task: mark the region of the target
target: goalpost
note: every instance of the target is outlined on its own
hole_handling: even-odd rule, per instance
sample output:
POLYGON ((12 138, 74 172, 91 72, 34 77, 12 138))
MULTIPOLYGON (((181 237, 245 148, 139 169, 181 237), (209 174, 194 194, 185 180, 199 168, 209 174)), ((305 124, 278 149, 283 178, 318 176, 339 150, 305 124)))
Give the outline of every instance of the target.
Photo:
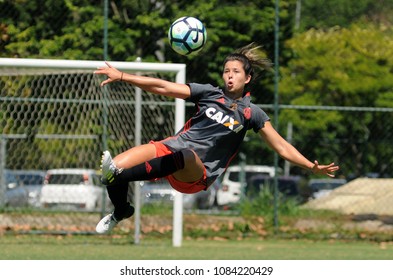
MULTIPOLYGON (((0 170, 0 179, 4 181, 4 171, 7 167, 7 158, 19 169, 42 169, 72 167, 97 168, 98 159, 94 160, 99 150, 110 149, 113 154, 154 138, 166 137, 181 129, 185 120, 185 101, 180 99, 170 100, 153 94, 143 93, 139 88, 133 87, 125 83, 114 83, 101 88, 99 84, 104 77, 92 74, 95 69, 105 65, 103 61, 4 58, 0 58, 1 109, 0 120, 0 139, 2 155, 0 170)), ((185 83, 186 64, 130 62, 109 62, 121 71, 138 73, 171 79, 179 83, 185 83)), ((180 247, 182 242, 182 217, 183 213, 182 194, 177 192, 175 198, 173 212, 173 246, 180 247)), ((134 199, 135 207, 135 244, 140 242, 140 194, 138 185, 135 189, 134 199)))

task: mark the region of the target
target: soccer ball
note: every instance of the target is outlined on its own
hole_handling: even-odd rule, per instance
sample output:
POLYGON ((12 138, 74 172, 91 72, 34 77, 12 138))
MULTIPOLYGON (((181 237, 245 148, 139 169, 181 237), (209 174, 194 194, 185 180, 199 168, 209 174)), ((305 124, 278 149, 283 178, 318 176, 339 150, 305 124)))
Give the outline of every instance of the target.
POLYGON ((169 29, 168 34, 169 42, 172 49, 178 53, 182 55, 188 55, 192 53, 197 53, 202 49, 206 42, 207 37, 207 33, 205 28, 201 21, 196 18, 192 17, 181 17, 172 23, 169 29))

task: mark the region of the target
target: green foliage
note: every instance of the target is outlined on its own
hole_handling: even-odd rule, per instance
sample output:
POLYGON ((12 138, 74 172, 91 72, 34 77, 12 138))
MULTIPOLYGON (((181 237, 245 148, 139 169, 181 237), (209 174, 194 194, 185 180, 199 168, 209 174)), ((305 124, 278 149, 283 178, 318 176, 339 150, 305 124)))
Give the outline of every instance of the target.
POLYGON ((145 204, 141 209, 142 214, 145 215, 158 215, 162 216, 169 217, 172 215, 173 211, 173 206, 172 204, 164 203, 153 203, 151 204, 145 204))
POLYGON ((358 25, 352 25, 349 29, 341 28, 335 28, 325 31, 312 29, 291 39, 287 43, 289 48, 293 49, 293 57, 286 67, 282 68, 281 90, 284 103, 290 100, 292 104, 346 106, 372 106, 377 99, 379 93, 389 91, 393 84, 392 74, 390 70, 393 63, 392 54, 393 37, 392 28, 386 30, 370 25, 365 28, 358 25))
MULTIPOLYGON (((392 74, 392 0, 347 0, 317 1, 285 0, 280 3, 280 98, 280 104, 307 105, 393 107, 392 74), (295 15, 295 6, 297 2, 302 4, 299 33, 293 36, 295 15)), ((160 62, 187 63, 187 82, 194 81, 221 86, 222 59, 230 52, 253 41, 263 45, 268 58, 273 59, 274 51, 275 2, 270 0, 237 1, 229 0, 193 1, 179 0, 146 1, 132 0, 124 1, 108 1, 108 60, 133 61, 140 56, 144 62, 160 62), (180 56, 171 50, 167 43, 168 26, 177 18, 186 15, 198 17, 203 21, 208 31, 207 45, 198 55, 180 56)), ((103 1, 87 0, 17 0, 2 0, 0 4, 2 15, 0 25, 0 57, 104 60, 104 12, 103 1)), ((322 161, 341 161, 348 157, 348 162, 344 164, 345 169, 360 173, 364 170, 382 170, 382 164, 373 153, 386 150, 388 154, 393 153, 387 144, 367 145, 368 141, 379 136, 381 130, 391 130, 391 123, 376 113, 363 113, 361 117, 330 111, 304 111, 300 113, 284 109, 280 119, 280 130, 286 127, 289 121, 293 122, 295 132, 294 145, 310 157, 315 157, 322 161), (329 143, 337 139, 335 144, 325 145, 317 144, 309 152, 309 139, 329 143), (342 154, 342 143, 349 146, 350 154, 342 154), (355 168, 351 163, 354 158, 356 162, 355 168), (331 158, 332 153, 337 155, 336 159, 331 158)), ((273 103, 273 73, 265 73, 251 89, 254 103, 267 104, 273 103)), ((272 153, 262 146, 258 135, 251 134, 244 150, 255 163, 265 164, 273 162, 272 153)), ((12 119, 6 116, 4 122, 7 128, 12 119)), ((27 128, 22 124, 18 133, 27 128)), ((66 127, 61 133, 67 133, 66 127)))
MULTIPOLYGON (((281 68, 282 77, 280 85, 281 102, 285 104, 300 105, 347 106, 372 107, 391 107, 392 103, 393 74, 391 70, 393 66, 393 28, 368 25, 354 24, 348 28, 333 28, 326 31, 312 29, 296 36, 287 42, 288 48, 293 49, 293 57, 287 65, 281 68)), ((368 158, 363 158, 364 148, 368 141, 375 139, 389 126, 387 120, 381 119, 382 126, 375 124, 375 118, 378 114, 367 113, 355 115, 336 111, 302 111, 286 110, 279 121, 285 125, 289 120, 295 124, 295 130, 302 131, 302 136, 296 136, 297 147, 303 150, 301 138, 310 139, 316 139, 335 140, 336 144, 329 146, 329 150, 334 152, 345 169, 357 174, 361 174, 363 170, 383 170, 383 163, 373 160, 372 150, 382 149, 377 145, 387 145, 383 143, 367 146, 368 158), (342 154, 342 142, 351 147, 352 154, 342 154), (357 165, 353 167, 353 159, 357 159, 357 165)), ((322 157, 326 146, 314 146, 314 152, 322 157)))
MULTIPOLYGON (((223 58, 230 52, 253 41, 265 46, 268 57, 273 57, 274 40, 272 40, 274 29, 274 2, 265 0, 256 0, 245 3, 241 1, 224 1, 192 2, 183 0, 154 2, 134 0, 130 1, 110 1, 108 24, 108 60, 133 61, 140 56, 144 62, 158 61, 163 62, 187 63, 188 69, 187 80, 220 85, 223 58), (200 18, 204 23, 208 31, 207 45, 198 56, 180 56, 168 47, 167 31, 171 23, 177 18, 186 15, 200 18)), ((17 1, 4 0, 0 4, 0 10, 8 11, 2 21, 6 23, 0 30, 1 37, 5 40, 0 42, 1 56, 31 58, 50 58, 100 60, 104 58, 104 6, 92 0, 34 1, 21 0, 17 1)), ((293 1, 281 1, 282 10, 281 15, 282 30, 288 30, 291 7, 288 3, 293 1)), ((266 92, 272 91, 267 85, 270 77, 266 75, 255 87, 255 91, 266 92)))
MULTIPOLYGON (((265 218, 268 222, 273 222, 274 216, 273 206, 275 203, 274 193, 268 188, 264 188, 253 198, 244 198, 241 202, 239 208, 243 216, 261 216, 265 218)), ((299 212, 299 203, 297 199, 292 197, 285 197, 283 194, 279 193, 277 195, 277 202, 279 215, 290 216, 296 216, 299 212)))
POLYGON ((381 0, 377 1, 371 0, 310 0, 304 1, 298 0, 301 4, 300 30, 305 31, 311 28, 328 28, 336 26, 349 27, 352 23, 360 20, 371 21, 381 23, 393 23, 391 15, 393 10, 393 2, 389 0, 381 0))

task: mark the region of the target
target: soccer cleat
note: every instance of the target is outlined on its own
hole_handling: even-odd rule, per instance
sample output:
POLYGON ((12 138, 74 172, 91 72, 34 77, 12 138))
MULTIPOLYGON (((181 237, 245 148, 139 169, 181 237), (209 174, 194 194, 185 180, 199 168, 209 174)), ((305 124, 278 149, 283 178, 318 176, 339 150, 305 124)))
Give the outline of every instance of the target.
POLYGON ((109 233, 118 223, 118 222, 115 218, 113 213, 110 213, 101 219, 99 223, 97 224, 96 228, 96 232, 100 234, 109 233))
POLYGON ((115 163, 113 161, 109 151, 104 151, 102 156, 101 167, 102 174, 101 181, 104 185, 108 185, 112 184, 115 180, 115 176, 121 173, 123 169, 121 167, 120 169, 116 167, 115 163))
POLYGON ((128 210, 127 208, 127 212, 121 219, 117 219, 114 215, 114 212, 111 213, 102 218, 99 222, 96 227, 96 232, 102 234, 108 233, 111 232, 114 227, 122 220, 131 217, 134 213, 134 208, 130 204, 128 210))

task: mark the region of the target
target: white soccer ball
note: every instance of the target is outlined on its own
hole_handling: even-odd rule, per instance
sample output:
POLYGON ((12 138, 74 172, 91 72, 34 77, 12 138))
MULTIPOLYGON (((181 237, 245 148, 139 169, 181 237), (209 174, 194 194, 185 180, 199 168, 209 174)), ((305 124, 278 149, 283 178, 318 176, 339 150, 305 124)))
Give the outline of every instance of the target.
POLYGON ((204 26, 201 21, 196 18, 185 16, 187 17, 182 17, 173 22, 170 27, 168 33, 169 42, 172 49, 178 53, 182 55, 187 55, 198 52, 202 49, 206 42, 207 36, 206 28, 204 26))

